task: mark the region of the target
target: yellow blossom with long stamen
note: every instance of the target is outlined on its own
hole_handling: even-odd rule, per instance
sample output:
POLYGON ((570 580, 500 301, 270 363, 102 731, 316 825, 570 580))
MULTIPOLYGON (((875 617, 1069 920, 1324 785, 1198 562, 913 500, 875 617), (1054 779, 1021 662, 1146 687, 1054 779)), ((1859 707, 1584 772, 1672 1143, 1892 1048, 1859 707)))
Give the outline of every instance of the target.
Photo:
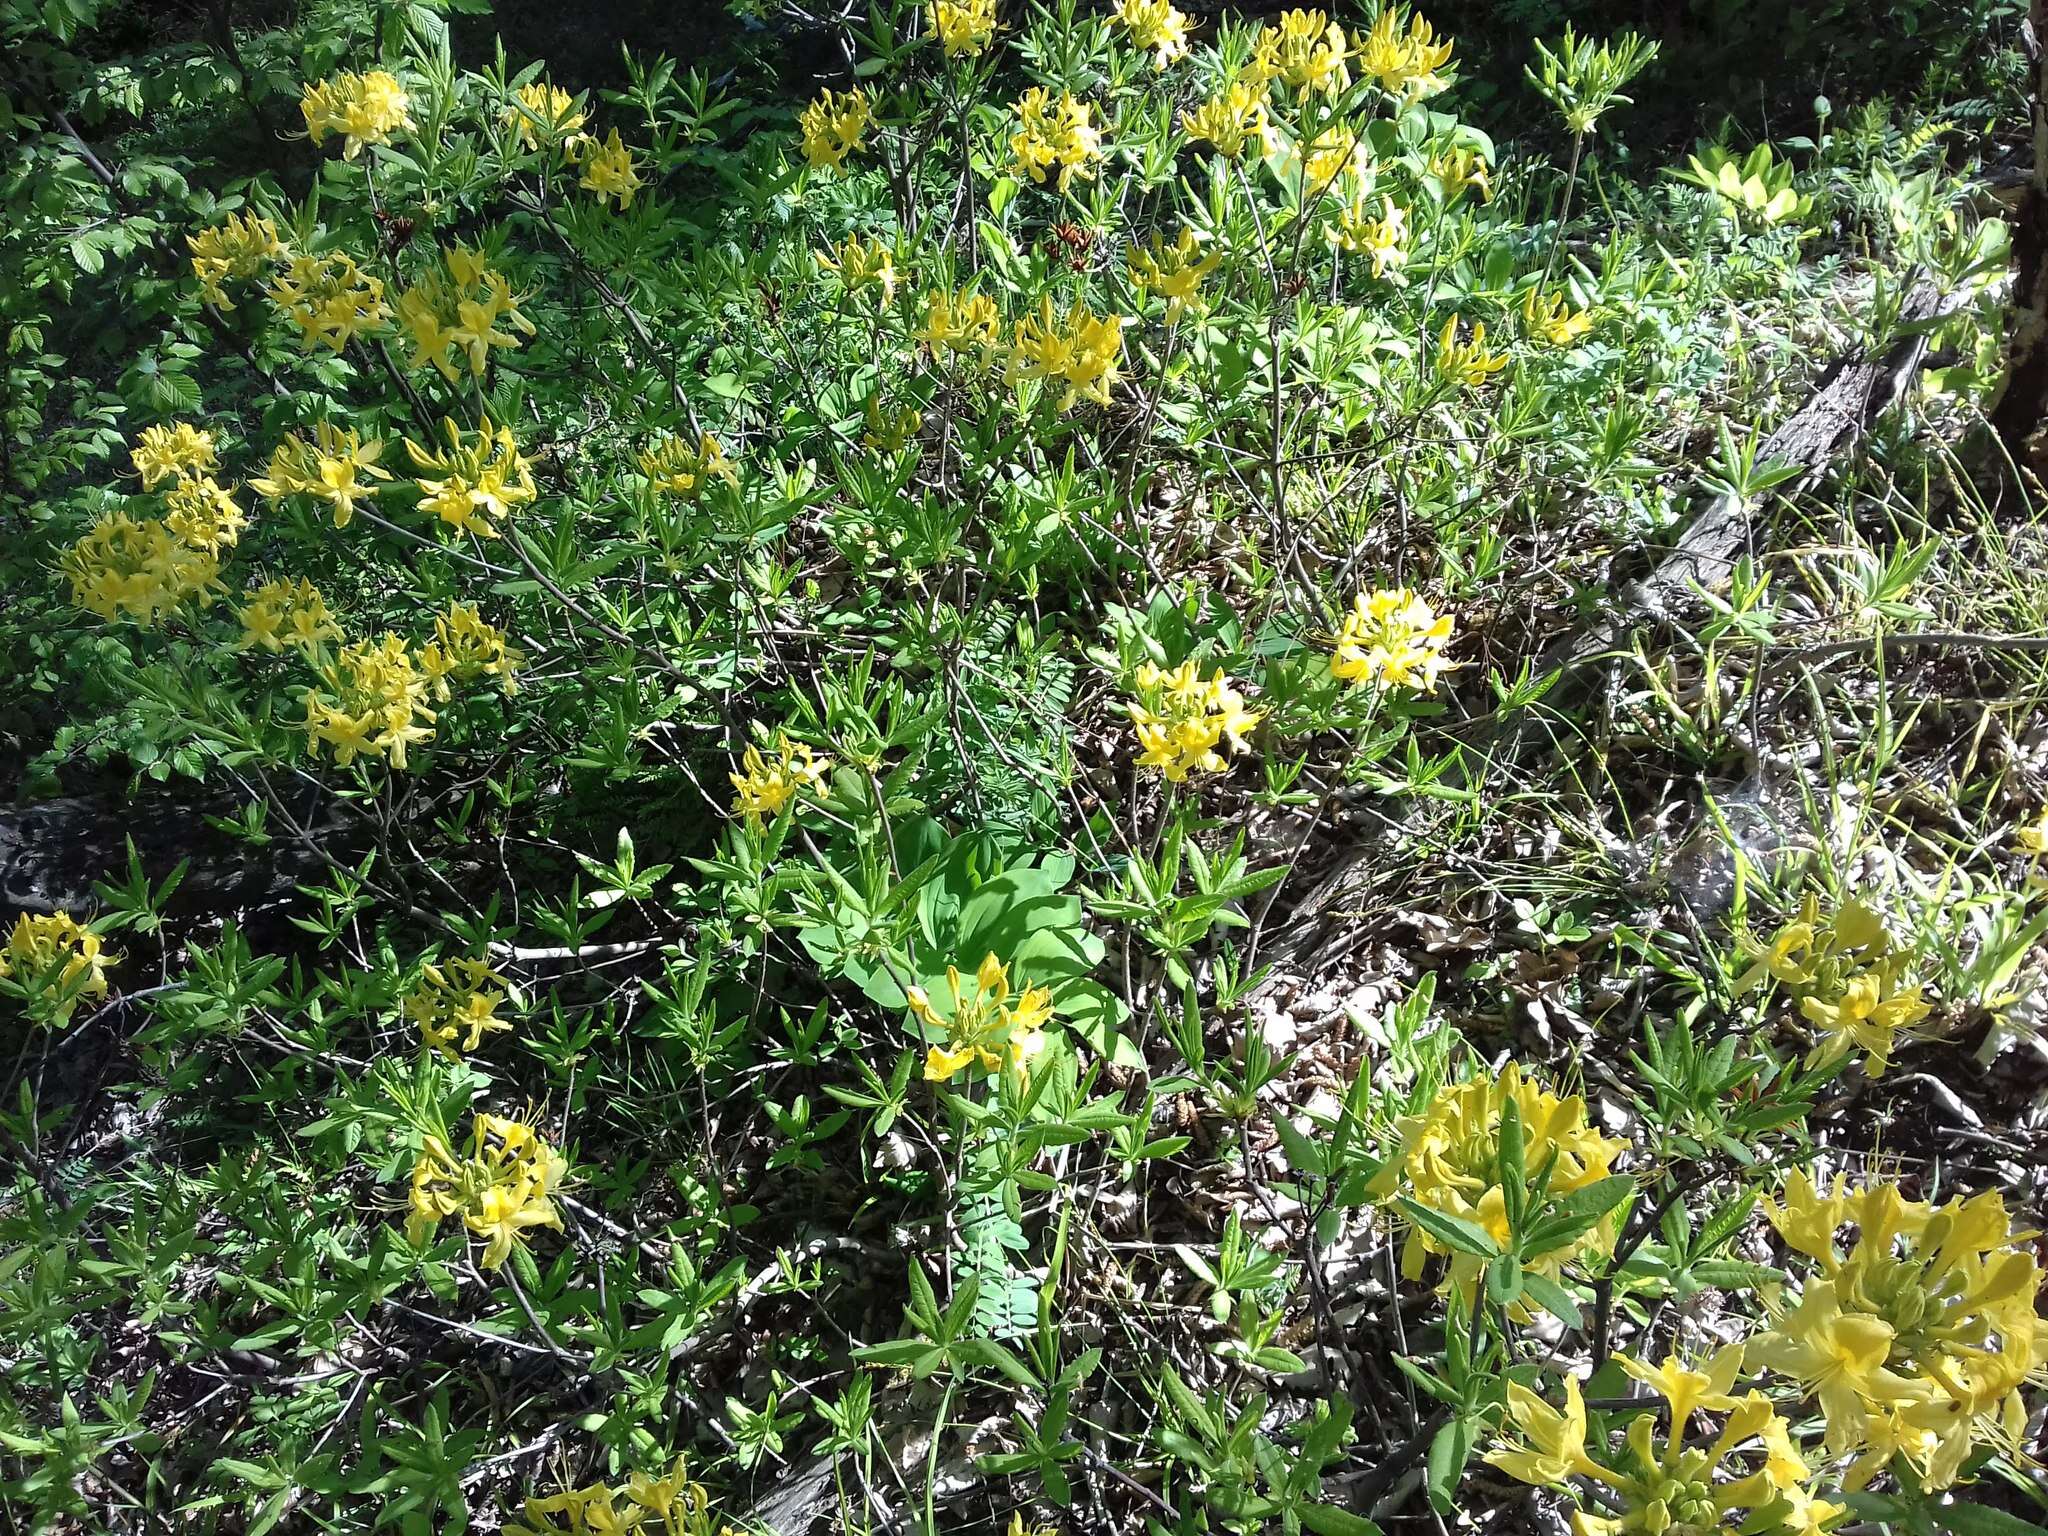
POLYGON ((1205 680, 1192 658, 1168 672, 1147 661, 1136 673, 1136 698, 1126 704, 1139 750, 1138 767, 1158 767, 1170 782, 1182 782, 1195 772, 1223 772, 1228 766, 1225 749, 1232 754, 1246 750, 1248 733, 1264 718, 1262 713, 1247 711, 1244 700, 1220 667, 1205 680))
POLYGON ((405 446, 416 467, 425 472, 416 480, 423 495, 419 506, 456 530, 485 538, 500 537, 500 523, 508 519, 513 508, 533 501, 537 493, 529 462, 520 452, 509 427, 497 425, 486 415, 477 431, 465 433, 452 419, 443 420, 449 448, 430 451, 407 438, 405 446))
POLYGON ((244 631, 241 644, 277 653, 289 646, 318 659, 329 645, 342 640, 342 631, 318 588, 303 577, 268 582, 250 592, 238 615, 244 631))
POLYGON ((1063 314, 1056 316, 1050 295, 1043 297, 1039 310, 1019 321, 1011 353, 1008 375, 1012 381, 1038 379, 1066 385, 1057 406, 1063 413, 1084 397, 1104 406, 1110 403, 1111 391, 1121 375, 1122 331, 1127 319, 1120 316, 1099 317, 1078 301, 1063 314))
POLYGON ((1315 94, 1338 96, 1351 82, 1348 62, 1354 50, 1342 27, 1320 9, 1291 9, 1284 12, 1277 23, 1264 26, 1255 42, 1250 72, 1261 81, 1279 80, 1301 98, 1315 94))
POLYGON ((979 57, 992 45, 996 29, 995 0, 932 0, 927 9, 932 34, 939 42, 946 57, 979 57))
POLYGON ((1182 116, 1182 127, 1191 139, 1209 142, 1225 159, 1237 160, 1250 147, 1262 153, 1273 148, 1273 131, 1268 117, 1266 83, 1262 78, 1238 78, 1227 83, 1218 94, 1182 116))
POLYGON ((1201 284, 1218 270, 1222 257, 1216 252, 1203 256, 1201 242, 1193 229, 1183 227, 1172 245, 1167 246, 1155 232, 1149 248, 1133 248, 1126 266, 1132 283, 1143 293, 1156 294, 1167 302, 1167 323, 1175 323, 1186 313, 1203 314, 1207 307, 1200 294, 1201 284))
POLYGON ((1021 126, 1009 139, 1016 173, 1042 185, 1054 174, 1059 191, 1067 191, 1073 179, 1091 180, 1102 153, 1101 132, 1093 125, 1091 108, 1068 91, 1054 98, 1044 87, 1031 87, 1013 108, 1021 126))
POLYGON ((67 1024, 80 998, 105 998, 109 991, 106 968, 117 963, 119 957, 104 950, 100 935, 65 912, 59 910, 48 914, 20 914, 0 950, 0 975, 44 1002, 46 1021, 67 1024))
POLYGON ((1456 666, 1444 656, 1453 635, 1453 619, 1438 614, 1428 602, 1408 588, 1382 589, 1358 593, 1335 638, 1330 666, 1333 677, 1351 684, 1373 682, 1384 688, 1407 688, 1422 693, 1433 693, 1442 674, 1456 666))
POLYGON ((376 440, 364 441, 355 430, 323 421, 314 424, 312 441, 291 432, 273 452, 265 475, 250 480, 249 487, 267 500, 276 501, 295 495, 305 495, 327 506, 336 528, 348 527, 360 503, 375 495, 383 482, 393 478, 379 464, 384 444, 376 440))
POLYGON ((776 817, 805 791, 816 793, 827 778, 833 766, 831 759, 818 755, 808 743, 792 740, 785 734, 778 737, 772 759, 757 746, 750 745, 744 753, 740 772, 728 775, 737 795, 733 814, 743 818, 751 829, 759 830, 765 820, 776 817))
POLYGON ((861 149, 873 120, 871 103, 864 89, 839 93, 827 89, 806 106, 799 118, 800 146, 812 169, 841 169, 848 157, 861 149))
POLYGON ((952 1006, 946 1014, 938 1013, 922 985, 907 989, 909 1011, 927 1031, 943 1034, 943 1041, 929 1045, 924 1072, 925 1081, 944 1082, 970 1066, 990 1074, 1006 1066, 1026 1075, 1045 1048, 1043 1029, 1052 1016, 1050 990, 1020 982, 1013 997, 1008 968, 989 952, 979 966, 971 986, 963 989, 960 971, 951 965, 946 971, 952 1006))
POLYGON ((230 278, 244 281, 257 277, 286 254, 275 224, 271 219, 250 213, 230 214, 224 222, 187 238, 193 272, 206 303, 223 310, 235 307, 222 284, 230 278))
POLYGON ((2014 1232, 2001 1195, 1995 1191, 1934 1205, 1905 1199, 1894 1184, 1880 1182, 1852 1190, 1839 1178, 1824 1192, 1802 1171, 1788 1179, 1779 1202, 1765 1202, 1765 1214, 1790 1248, 1814 1262, 1795 1303, 1774 1313, 1770 1329, 1750 1341, 1748 1363, 1790 1378, 1821 1405, 1831 1455, 1861 1452, 1851 1480, 1855 1487, 1902 1457, 1930 1489, 1950 1487, 1973 1448, 2018 1446, 2027 1420, 2019 1388, 2042 1374, 2048 1356, 2035 1303, 2041 1278, 2030 1232, 2014 1232), (1845 1244, 1839 1234, 1852 1226, 1856 1237, 1845 1244))
POLYGON ((412 1177, 406 1236, 415 1245, 425 1242, 444 1219, 457 1215, 469 1231, 487 1241, 479 1262, 484 1269, 498 1269, 534 1228, 562 1226, 553 1197, 567 1174, 567 1164, 527 1121, 478 1113, 466 1155, 458 1156, 440 1135, 426 1137, 412 1177))
POLYGON ((1115 19, 1126 30, 1134 47, 1152 54, 1155 68, 1162 71, 1189 52, 1189 19, 1168 0, 1117 0, 1115 19))
POLYGON ((319 147, 331 132, 342 135, 344 159, 353 160, 366 145, 386 143, 396 132, 413 130, 409 98, 397 78, 382 70, 360 74, 344 71, 304 88, 300 106, 312 144, 319 147))

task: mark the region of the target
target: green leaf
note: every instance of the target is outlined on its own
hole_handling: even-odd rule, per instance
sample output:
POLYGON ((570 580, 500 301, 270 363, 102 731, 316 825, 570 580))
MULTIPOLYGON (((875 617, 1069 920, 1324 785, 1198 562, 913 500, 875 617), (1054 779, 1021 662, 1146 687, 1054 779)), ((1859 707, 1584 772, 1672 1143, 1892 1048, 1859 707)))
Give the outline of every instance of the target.
POLYGON ((1491 1260, 1503 1251, 1487 1232, 1469 1220, 1423 1206, 1409 1197, 1401 1197, 1399 1202, 1403 1215, 1415 1225, 1454 1251, 1491 1260))
POLYGON ((1617 1175, 1601 1179, 1550 1202, 1541 1218, 1532 1225, 1521 1246, 1525 1257, 1534 1258, 1566 1246, 1594 1227, 1634 1193, 1637 1185, 1631 1177, 1617 1175))
POLYGON ((1381 1528, 1368 1518, 1327 1504, 1308 1504, 1300 1507, 1298 1512, 1302 1525, 1319 1536, 1382 1536, 1381 1528))
POLYGON ((1928 1512, 1937 1527, 1959 1536, 2048 1536, 2043 1527, 2020 1517, 1992 1507, 1965 1501, 1958 1501, 1930 1508, 1928 1512))
POLYGON ((1523 1291, 1541 1307, 1569 1327, 1582 1328, 1584 1324, 1582 1313, 1569 1293, 1558 1283, 1534 1271, 1524 1271, 1521 1277, 1523 1291))

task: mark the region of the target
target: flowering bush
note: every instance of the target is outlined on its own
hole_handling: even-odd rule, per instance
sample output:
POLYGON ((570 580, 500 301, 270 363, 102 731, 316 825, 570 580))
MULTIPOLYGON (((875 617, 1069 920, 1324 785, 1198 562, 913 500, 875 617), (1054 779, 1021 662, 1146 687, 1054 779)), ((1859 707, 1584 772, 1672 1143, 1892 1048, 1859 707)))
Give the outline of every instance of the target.
POLYGON ((2041 910, 2036 645, 2037 583, 1983 579, 2039 542, 2000 499, 1927 509, 1996 371, 2000 228, 1961 173, 1981 102, 1828 104, 1772 148, 1628 143, 1633 102, 1687 83, 1645 38, 1548 36, 1524 63, 1513 27, 1391 2, 1239 13, 1151 0, 927 0, 767 8, 694 68, 629 47, 603 77, 481 48, 463 5, 325 0, 272 25, 217 5, 202 35, 102 0, 1 4, 12 154, 0 251, 0 570, 9 582, 0 754, 36 806, 0 827, 10 1076, 0 1087, 0 1503, 32 1529, 608 1532, 1149 1530, 1370 1536, 1419 1510, 1477 1527, 1570 1508, 1581 1534, 2023 1536, 2038 1339, 2035 1221, 2006 1051, 2036 1048, 2041 910), (1925 336, 1938 367, 1832 479, 1763 448, 1823 357, 1898 358, 1925 336), (1750 540, 1671 590, 1636 564, 1738 515, 1750 540))

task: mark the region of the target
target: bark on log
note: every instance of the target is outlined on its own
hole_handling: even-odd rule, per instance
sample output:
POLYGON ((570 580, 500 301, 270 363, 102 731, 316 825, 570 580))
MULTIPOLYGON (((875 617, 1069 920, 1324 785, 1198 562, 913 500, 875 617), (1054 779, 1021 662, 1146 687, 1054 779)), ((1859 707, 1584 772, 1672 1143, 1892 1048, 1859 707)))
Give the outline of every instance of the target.
MULTIPOLYGON (((1700 591, 1722 585, 1751 542, 1751 508, 1739 499, 1717 493, 1650 576, 1621 592, 1614 613, 1591 629, 1560 640, 1536 661, 1531 676, 1556 678, 1538 707, 1547 712, 1567 708, 1587 695, 1603 661, 1622 652, 1634 631, 1667 623, 1698 603, 1700 591)), ((1764 440, 1756 460, 1800 465, 1802 482, 1816 477, 1848 451, 1914 380, 1927 357, 1929 323, 1955 307, 1959 296, 1943 294, 1930 280, 1912 287, 1900 307, 1898 338, 1877 357, 1851 356, 1835 360, 1819 377, 1806 403, 1764 440)), ((1275 963, 1273 981, 1301 968, 1326 947, 1331 914, 1353 890, 1357 869, 1381 850, 1357 845, 1340 852, 1336 863, 1289 913, 1265 952, 1275 963)), ((1535 735, 1536 709, 1523 709, 1471 747, 1497 768, 1519 761, 1535 735)))

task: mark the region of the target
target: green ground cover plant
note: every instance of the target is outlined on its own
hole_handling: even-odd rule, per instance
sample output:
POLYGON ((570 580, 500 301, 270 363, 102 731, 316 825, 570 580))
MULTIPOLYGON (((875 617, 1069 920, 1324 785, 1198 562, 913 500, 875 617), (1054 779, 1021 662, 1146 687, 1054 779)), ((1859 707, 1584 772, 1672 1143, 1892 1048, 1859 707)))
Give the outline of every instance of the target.
POLYGON ((731 57, 689 62, 628 46, 609 84, 570 82, 480 36, 484 6, 338 1, 169 21, 103 0, 3 0, 0 469, 6 926, 0 933, 0 1513, 22 1531, 573 1533, 1573 1530, 1580 1536, 2030 1536, 2048 1498, 2038 1465, 2048 754, 2039 490, 1982 428, 2000 374, 2009 247, 1998 176, 2024 120, 2020 15, 1995 5, 1936 18, 1920 76, 1848 81, 1787 131, 1728 118, 1669 156, 1630 150, 1631 112, 1688 84, 1663 38, 1549 13, 1515 80, 1494 37, 1474 112, 1451 17, 1396 4, 1186 14, 1166 0, 885 0, 827 15, 755 8, 731 57), (1826 375, 1908 351, 1842 452, 1804 464, 1761 451, 1826 375), (1642 580, 1707 506, 1738 514, 1746 538, 1678 607, 1644 607, 1642 580), (1619 613, 1629 640, 1581 666, 1572 642, 1619 613))

